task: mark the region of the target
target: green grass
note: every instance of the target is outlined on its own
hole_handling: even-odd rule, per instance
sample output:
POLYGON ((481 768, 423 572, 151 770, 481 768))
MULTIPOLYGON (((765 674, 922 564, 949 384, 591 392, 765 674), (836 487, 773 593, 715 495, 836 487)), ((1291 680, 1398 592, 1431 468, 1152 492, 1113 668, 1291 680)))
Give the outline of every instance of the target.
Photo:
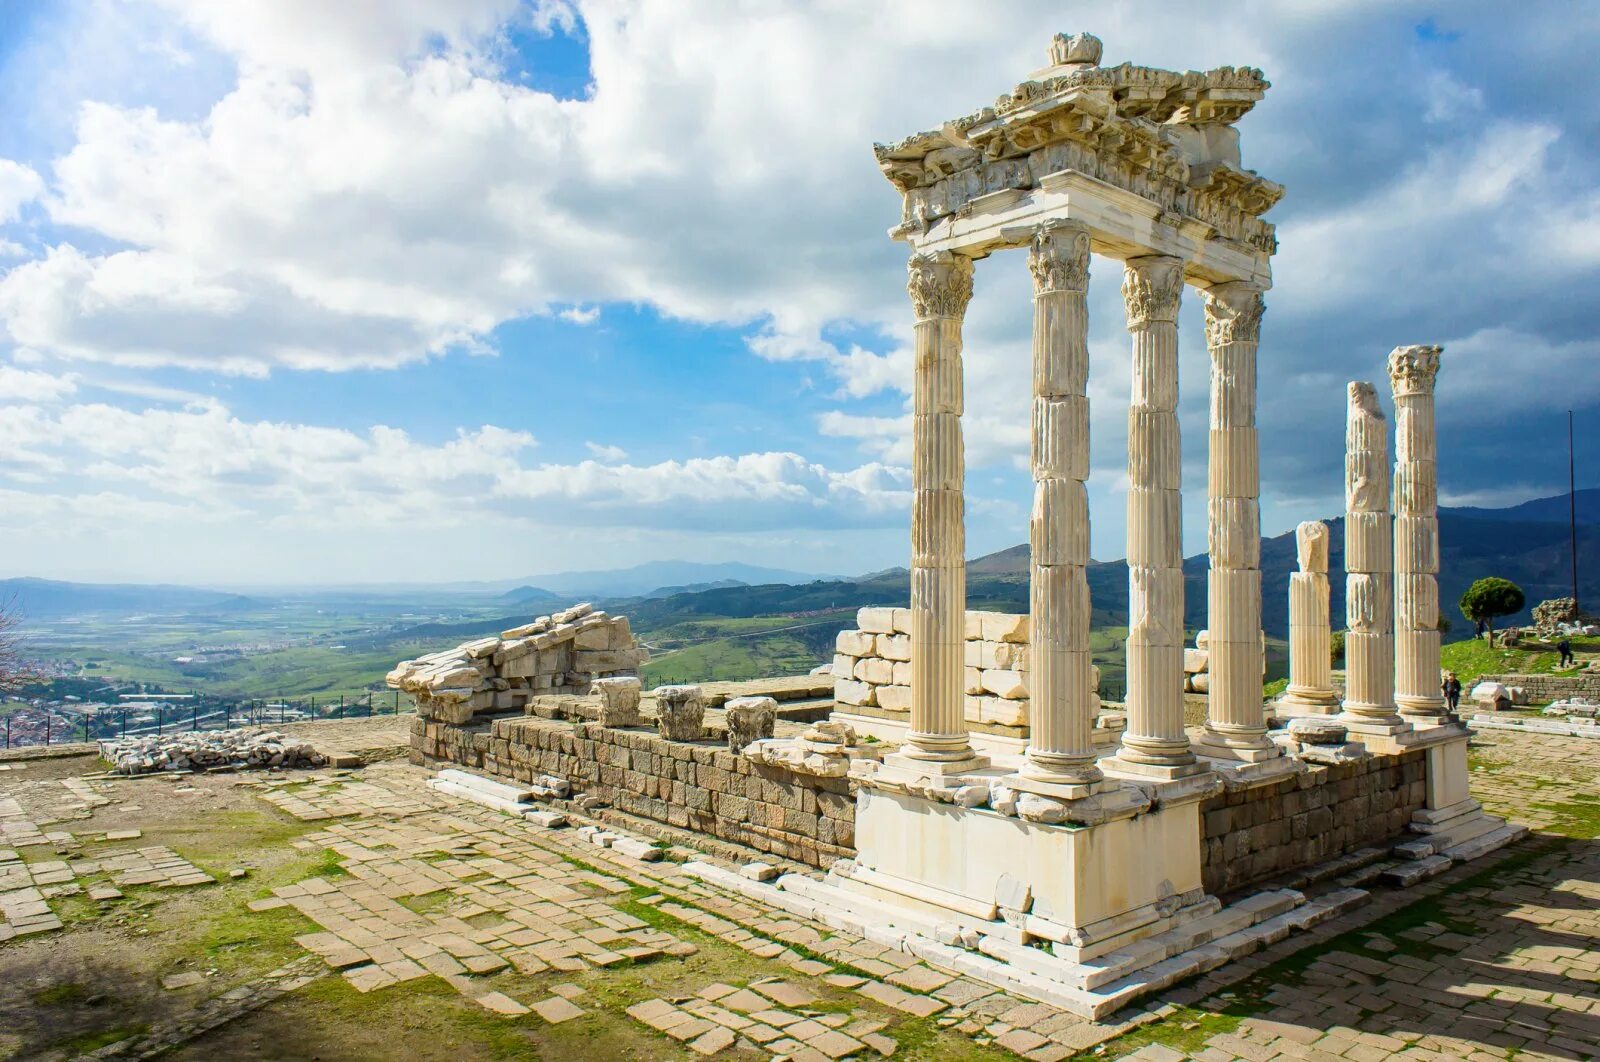
POLYGON ((1201 1051, 1212 1037, 1236 1031, 1246 1015, 1227 1012, 1214 1012, 1181 1006, 1161 1020, 1142 1025, 1095 1048, 1074 1055, 1072 1059, 1117 1058, 1152 1044, 1160 1044, 1191 1055, 1201 1051))
MULTIPOLYGON (((1445 669, 1455 671, 1467 691, 1482 674, 1557 674, 1555 667, 1560 655, 1552 648, 1547 649, 1525 640, 1523 646, 1515 649, 1504 649, 1492 646, 1482 639, 1469 639, 1443 645, 1440 662, 1445 669)), ((1572 640, 1575 654, 1600 653, 1600 638, 1576 638, 1572 640)))
POLYGON ((145 1023, 135 1023, 110 1029, 87 1032, 52 1044, 53 1049, 62 1053, 62 1057, 76 1057, 128 1039, 145 1035, 149 1032, 150 1026, 145 1023))

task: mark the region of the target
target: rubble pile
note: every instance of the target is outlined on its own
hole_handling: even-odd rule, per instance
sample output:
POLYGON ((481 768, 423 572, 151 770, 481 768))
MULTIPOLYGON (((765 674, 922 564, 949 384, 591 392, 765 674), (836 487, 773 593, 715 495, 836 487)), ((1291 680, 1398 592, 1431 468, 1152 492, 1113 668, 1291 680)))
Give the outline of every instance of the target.
POLYGON ((525 709, 529 701, 541 695, 586 695, 596 677, 631 675, 648 659, 648 652, 635 642, 626 617, 611 617, 586 602, 490 637, 463 643, 456 648, 401 662, 387 675, 387 685, 414 695, 420 717, 456 724, 464 723, 480 712, 525 709))
POLYGON ((102 756, 112 763, 114 772, 129 775, 164 771, 242 769, 303 768, 324 766, 327 761, 311 744, 268 729, 235 729, 119 739, 100 743, 102 756))

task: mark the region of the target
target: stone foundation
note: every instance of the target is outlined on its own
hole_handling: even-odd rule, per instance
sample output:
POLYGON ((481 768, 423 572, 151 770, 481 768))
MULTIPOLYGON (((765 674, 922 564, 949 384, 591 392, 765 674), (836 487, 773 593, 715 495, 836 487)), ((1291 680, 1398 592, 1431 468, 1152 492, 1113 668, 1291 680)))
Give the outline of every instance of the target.
MULTIPOLYGON (((528 783, 545 774, 567 779, 575 792, 587 793, 630 815, 707 835, 824 869, 836 859, 855 857, 856 796, 850 779, 820 777, 734 754, 710 737, 700 742, 668 741, 649 729, 613 729, 593 723, 516 716, 462 726, 417 719, 412 724, 412 761, 434 767, 454 766, 528 783)), ((1350 764, 1312 765, 1306 773, 1267 784, 1221 792, 1201 805, 1204 837, 1201 855, 1205 891, 1225 895, 1364 847, 1380 847, 1405 837, 1407 824, 1426 799, 1424 752, 1409 752, 1397 757, 1381 755, 1350 764)))
POLYGON ((646 729, 612 729, 599 724, 514 716, 463 726, 418 719, 412 725, 412 762, 432 767, 452 766, 527 783, 544 774, 567 779, 573 790, 601 800, 624 813, 732 842, 820 868, 855 853, 855 800, 847 779, 819 777, 752 761, 709 739, 696 742, 669 741, 646 729))
POLYGON ((1320 864, 1362 847, 1381 847, 1405 837, 1408 823, 1426 801, 1426 753, 1417 750, 1397 756, 1379 755, 1349 764, 1311 765, 1305 773, 1259 786, 1226 790, 1206 800, 1201 809, 1203 825, 1203 878, 1206 892, 1222 896, 1289 872, 1320 864))

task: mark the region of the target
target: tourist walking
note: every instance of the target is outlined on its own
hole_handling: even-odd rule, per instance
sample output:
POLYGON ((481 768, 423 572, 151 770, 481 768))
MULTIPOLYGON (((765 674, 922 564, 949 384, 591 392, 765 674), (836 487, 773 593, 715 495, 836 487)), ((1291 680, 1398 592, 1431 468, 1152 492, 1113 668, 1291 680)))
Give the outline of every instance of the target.
POLYGON ((1557 646, 1559 656, 1558 667, 1567 667, 1575 664, 1575 659, 1572 650, 1570 639, 1564 636, 1557 646))
POLYGON ((1442 691, 1447 702, 1448 708, 1451 713, 1455 713, 1459 705, 1462 689, 1462 684, 1454 671, 1446 672, 1446 676, 1442 685, 1442 691))

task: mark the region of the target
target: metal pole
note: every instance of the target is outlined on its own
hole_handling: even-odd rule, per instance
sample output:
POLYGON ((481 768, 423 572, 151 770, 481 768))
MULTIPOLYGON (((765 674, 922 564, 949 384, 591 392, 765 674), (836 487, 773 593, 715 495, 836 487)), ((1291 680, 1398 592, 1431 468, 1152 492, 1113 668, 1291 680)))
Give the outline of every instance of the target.
POLYGON ((198 731, 198 706, 192 706, 192 731, 198 731))
POLYGON ((1573 410, 1568 410, 1569 444, 1569 524, 1571 551, 1572 595, 1576 612, 1579 601, 1578 557, 1577 552, 1575 478, 1575 459, 1573 425, 1573 410))
POLYGON ((48 747, 51 742, 51 730, 53 719, 52 713, 47 708, 46 713, 46 744, 48 747))
POLYGON ((161 736, 163 728, 164 710, 162 707, 158 706, 158 736, 161 736))

